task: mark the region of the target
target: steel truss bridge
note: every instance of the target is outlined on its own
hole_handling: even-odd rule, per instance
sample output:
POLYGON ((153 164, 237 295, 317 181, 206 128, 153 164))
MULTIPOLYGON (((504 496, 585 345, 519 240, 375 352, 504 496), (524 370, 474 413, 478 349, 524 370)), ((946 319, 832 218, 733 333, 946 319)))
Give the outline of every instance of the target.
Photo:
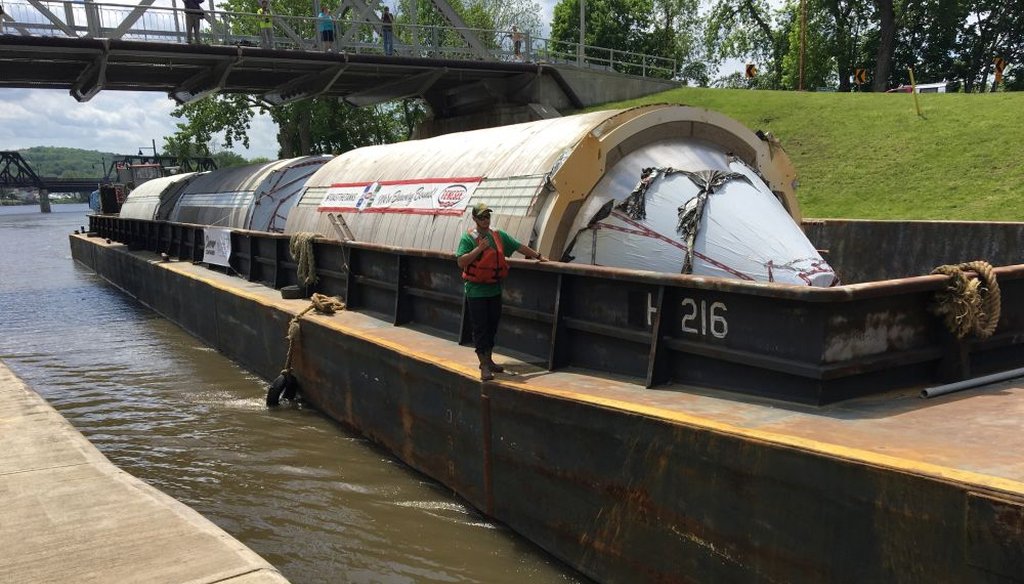
POLYGON ((87 101, 102 90, 162 91, 181 105, 219 92, 252 94, 271 106, 317 96, 335 97, 355 106, 366 106, 406 97, 424 97, 438 119, 468 115, 507 105, 546 104, 554 108, 579 107, 661 91, 677 85, 669 81, 676 69, 675 60, 528 37, 518 56, 512 48, 509 32, 468 28, 444 0, 432 0, 448 21, 447 27, 395 24, 395 55, 384 55, 379 39, 382 22, 368 0, 344 0, 332 16, 337 33, 336 51, 324 52, 316 41, 316 18, 273 15, 274 45, 269 48, 256 47, 256 15, 206 10, 200 44, 186 44, 183 9, 154 6, 155 0, 143 0, 136 6, 102 4, 91 1, 55 2, 19 0, 6 2, 0 46, 0 87, 66 89, 79 101, 87 101), (604 83, 581 80, 580 73, 603 75, 604 83))
POLYGON ((111 162, 104 177, 74 178, 40 177, 26 160, 17 151, 0 151, 0 188, 34 188, 52 192, 91 192, 104 182, 111 182, 116 174, 117 165, 147 163, 157 164, 164 168, 175 167, 181 172, 196 172, 214 170, 217 166, 211 157, 181 158, 166 156, 139 156, 127 155, 119 157, 111 162))

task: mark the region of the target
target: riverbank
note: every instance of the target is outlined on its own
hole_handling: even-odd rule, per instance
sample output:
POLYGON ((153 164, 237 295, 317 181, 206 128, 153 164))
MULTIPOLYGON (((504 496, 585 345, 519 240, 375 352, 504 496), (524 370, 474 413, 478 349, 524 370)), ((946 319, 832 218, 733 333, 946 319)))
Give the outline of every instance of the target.
POLYGON ((115 467, 53 408, 0 362, 0 438, 6 446, 0 456, 0 493, 4 494, 5 509, 0 537, 0 581, 27 584, 38 582, 85 582, 214 583, 263 584, 288 582, 268 562, 192 509, 115 467))

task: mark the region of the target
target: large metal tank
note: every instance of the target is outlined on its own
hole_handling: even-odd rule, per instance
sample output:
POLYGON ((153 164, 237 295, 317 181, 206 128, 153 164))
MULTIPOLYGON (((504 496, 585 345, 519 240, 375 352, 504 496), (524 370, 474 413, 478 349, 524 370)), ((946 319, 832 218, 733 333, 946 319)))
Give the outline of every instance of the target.
POLYGON ((835 275, 798 229, 799 209, 794 195, 795 173, 787 155, 771 137, 751 131, 734 120, 700 108, 662 105, 591 113, 354 150, 337 157, 313 174, 287 223, 286 232, 312 231, 331 238, 452 252, 461 234, 471 225, 468 208, 481 200, 496 210, 491 223, 548 256, 570 261, 676 273, 681 272, 808 285, 831 285, 835 275), (724 183, 702 187, 686 184, 680 171, 696 175, 711 173, 729 177, 724 183), (682 217, 688 208, 692 219, 687 228, 697 237, 690 241, 684 234, 682 217), (658 178, 643 177, 646 168, 663 170, 658 178), (643 179, 650 183, 644 193, 634 196, 643 179), (631 253, 616 253, 616 246, 631 246, 631 253), (666 215, 678 216, 678 225, 664 221, 666 215), (623 208, 633 194, 632 215, 623 208), (581 253, 581 237, 589 251, 581 253), (632 224, 619 225, 625 215, 632 224))
POLYGON ((306 156, 267 163, 222 169, 206 173, 192 181, 184 188, 168 219, 176 222, 275 232, 283 232, 288 214, 294 206, 308 179, 324 164, 330 160, 331 156, 306 156))
POLYGON ((184 173, 152 179, 140 185, 130 192, 122 206, 118 216, 123 218, 153 220, 166 220, 170 214, 182 191, 189 183, 198 177, 201 173, 184 173))

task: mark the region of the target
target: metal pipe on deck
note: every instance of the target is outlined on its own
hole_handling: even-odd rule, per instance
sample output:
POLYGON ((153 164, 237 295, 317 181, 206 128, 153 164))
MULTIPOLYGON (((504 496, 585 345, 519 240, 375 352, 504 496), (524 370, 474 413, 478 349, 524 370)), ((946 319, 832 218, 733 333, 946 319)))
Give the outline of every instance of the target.
POLYGON ((965 380, 944 385, 926 388, 921 391, 920 397, 923 399, 939 396, 987 384, 1012 379, 1019 377, 1024 377, 1024 368, 1019 368, 1002 372, 965 380))

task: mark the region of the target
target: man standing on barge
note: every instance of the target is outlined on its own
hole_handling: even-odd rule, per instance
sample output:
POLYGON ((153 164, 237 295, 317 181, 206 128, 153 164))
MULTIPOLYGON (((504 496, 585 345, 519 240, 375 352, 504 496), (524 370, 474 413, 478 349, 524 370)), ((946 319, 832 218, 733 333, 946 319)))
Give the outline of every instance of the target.
POLYGON ((465 282, 465 291, 475 348, 479 361, 481 381, 493 380, 495 372, 502 373, 504 368, 494 363, 492 354, 502 309, 502 281, 507 276, 509 268, 506 258, 518 251, 529 259, 536 259, 542 262, 547 261, 540 253, 521 243, 503 231, 490 229, 492 210, 484 203, 478 203, 471 209, 475 228, 462 235, 456 252, 457 262, 465 282))

